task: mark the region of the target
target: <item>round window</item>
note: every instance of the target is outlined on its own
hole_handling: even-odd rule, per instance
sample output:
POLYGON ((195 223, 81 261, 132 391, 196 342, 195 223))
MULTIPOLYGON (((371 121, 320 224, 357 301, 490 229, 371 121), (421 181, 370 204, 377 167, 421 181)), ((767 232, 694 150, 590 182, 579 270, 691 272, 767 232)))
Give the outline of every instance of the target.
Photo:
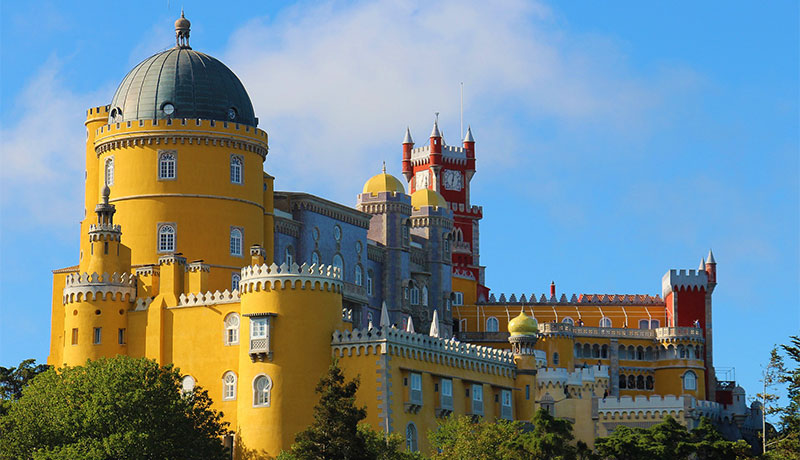
POLYGON ((237 112, 235 108, 232 107, 228 109, 227 114, 228 119, 232 120, 236 118, 237 114, 237 112))
POLYGON ((166 103, 162 105, 162 110, 167 116, 171 115, 175 112, 175 108, 173 104, 171 103, 166 103))
POLYGON ((361 253, 362 249, 362 245, 361 241, 357 241, 355 245, 356 251, 359 255, 361 253))
POLYGON ((334 237, 336 241, 340 241, 342 236, 341 228, 338 225, 334 227, 334 237))
POLYGON ((315 241, 319 240, 320 233, 318 228, 316 227, 314 227, 312 231, 312 237, 315 241))

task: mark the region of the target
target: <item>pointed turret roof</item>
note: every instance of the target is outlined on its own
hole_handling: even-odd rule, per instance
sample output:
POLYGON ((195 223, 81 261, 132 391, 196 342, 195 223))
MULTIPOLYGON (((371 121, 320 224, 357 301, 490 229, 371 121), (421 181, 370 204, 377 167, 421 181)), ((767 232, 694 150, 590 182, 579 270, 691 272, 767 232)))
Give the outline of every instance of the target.
POLYGON ((380 323, 380 327, 389 327, 391 324, 390 320, 389 315, 385 301, 382 304, 380 323))
POLYGON ((468 126, 468 130, 463 141, 464 142, 475 142, 471 130, 471 126, 468 126))
POLYGON ((710 264, 716 264, 716 262, 714 258, 713 253, 710 248, 708 255, 706 259, 706 262, 710 264))
POLYGON ((429 336, 439 338, 440 336, 439 320, 438 315, 438 311, 434 309, 431 324, 429 335, 429 336))
POLYGON ((432 138, 441 138, 441 134, 438 125, 438 117, 437 115, 437 119, 435 119, 431 135, 429 136, 432 138))
POLYGON ((414 325, 413 324, 413 320, 411 316, 409 316, 407 322, 405 331, 409 333, 415 333, 414 325))
POLYGON ((403 144, 414 144, 410 131, 410 127, 407 127, 407 130, 406 130, 403 142, 403 144))
POLYGON ((705 269, 705 258, 702 258, 698 270, 700 271, 704 271, 705 269))

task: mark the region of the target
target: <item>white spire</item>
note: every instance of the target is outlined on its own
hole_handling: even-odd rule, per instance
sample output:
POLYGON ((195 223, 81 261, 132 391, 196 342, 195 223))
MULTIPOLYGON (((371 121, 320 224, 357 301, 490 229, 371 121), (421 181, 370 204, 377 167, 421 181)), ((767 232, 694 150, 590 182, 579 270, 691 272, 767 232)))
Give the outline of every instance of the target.
POLYGON ((410 316, 409 315, 408 320, 406 325, 406 329, 405 331, 409 333, 415 333, 412 317, 410 316))
POLYGON ((412 144, 414 143, 410 132, 410 127, 407 127, 407 128, 403 142, 403 144, 412 144))
POLYGON ((475 142, 471 131, 471 126, 468 126, 468 130, 464 139, 463 142, 475 142))
POLYGON ((390 320, 389 315, 385 301, 382 303, 381 316, 380 323, 380 327, 389 327, 391 324, 390 320))
POLYGON ((712 264, 716 264, 716 262, 715 260, 712 252, 710 248, 708 255, 706 259, 707 263, 712 264))
POLYGON ((434 308, 431 324, 429 335, 429 336, 439 338, 440 336, 439 322, 438 315, 438 311, 434 308))
POLYGON ((436 116, 433 127, 432 132, 430 136, 432 138, 440 138, 441 136, 440 131, 438 125, 438 112, 436 112, 436 116))
POLYGON ((370 319, 368 323, 367 329, 373 329, 374 327, 372 320, 370 319))
POLYGON ((704 257, 701 261, 700 265, 698 269, 698 271, 704 271, 705 269, 705 259, 704 257))

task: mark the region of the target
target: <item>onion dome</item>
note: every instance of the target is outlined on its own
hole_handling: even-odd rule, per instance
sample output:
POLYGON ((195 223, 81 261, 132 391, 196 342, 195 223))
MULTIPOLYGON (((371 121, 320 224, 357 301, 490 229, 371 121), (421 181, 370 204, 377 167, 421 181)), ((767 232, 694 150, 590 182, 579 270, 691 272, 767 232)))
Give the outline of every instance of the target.
POLYGON ((405 188, 402 182, 393 176, 386 173, 385 165, 384 164, 383 172, 370 178, 364 185, 362 193, 368 193, 374 196, 380 193, 393 192, 405 194, 405 188))
POLYGON ((448 204, 441 194, 428 188, 415 191, 411 196, 411 202, 412 206, 416 211, 424 207, 429 206, 438 207, 446 209, 448 208, 448 204))
POLYGON ((182 15, 175 23, 177 43, 175 47, 151 56, 133 68, 121 82, 114 95, 110 106, 109 123, 149 119, 198 119, 224 121, 256 126, 257 122, 251 100, 240 80, 227 66, 215 58, 191 49, 188 43, 190 22, 182 15))
POLYGON ((519 336, 523 336, 536 335, 538 332, 538 324, 536 320, 522 312, 518 316, 512 319, 508 324, 508 331, 512 337, 519 336))

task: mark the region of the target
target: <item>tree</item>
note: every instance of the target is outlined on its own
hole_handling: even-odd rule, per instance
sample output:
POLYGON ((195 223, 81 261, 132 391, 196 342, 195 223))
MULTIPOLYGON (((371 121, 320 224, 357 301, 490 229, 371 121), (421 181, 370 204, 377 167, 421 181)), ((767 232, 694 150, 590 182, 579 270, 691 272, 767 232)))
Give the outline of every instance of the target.
POLYGON ((697 460, 722 460, 744 458, 750 458, 750 446, 745 440, 729 441, 725 440, 721 433, 713 426, 710 419, 706 417, 702 417, 698 426, 690 432, 691 451, 695 453, 697 460))
POLYGON ((333 362, 326 375, 322 377, 316 388, 316 392, 320 395, 320 400, 314 409, 314 420, 308 428, 298 434, 290 450, 281 453, 279 460, 399 460, 417 458, 416 455, 400 451, 403 441, 398 435, 385 436, 372 430, 366 424, 358 425, 366 416, 366 409, 355 405, 355 400, 359 382, 357 378, 348 382, 337 362, 333 362))
POLYGON ((10 405, 9 413, 0 418, 0 452, 7 459, 87 459, 94 460, 117 459, 225 459, 227 454, 220 438, 226 433, 226 423, 221 421, 221 415, 212 409, 207 392, 198 387, 190 392, 183 392, 179 370, 171 366, 160 367, 155 361, 119 356, 114 358, 89 361, 86 365, 45 371, 34 378, 24 390, 20 399, 10 405))
POLYGON ((779 353, 777 346, 774 346, 770 353, 770 359, 767 365, 762 367, 762 374, 763 392, 757 393, 757 397, 761 399, 763 409, 761 441, 762 441, 762 453, 766 454, 768 442, 768 433, 766 419, 768 415, 778 413, 781 409, 776 405, 780 395, 771 392, 780 382, 780 378, 785 369, 783 358, 779 353))
POLYGON ((584 451, 588 449, 582 441, 577 449, 569 443, 574 439, 572 432, 572 423, 566 420, 553 418, 546 409, 538 409, 531 421, 533 429, 525 438, 526 449, 532 454, 532 458, 539 459, 577 459, 578 450, 584 451))
POLYGON ((10 407, 10 403, 18 399, 22 396, 22 390, 29 382, 35 376, 47 370, 49 366, 45 364, 36 365, 34 359, 28 359, 21 362, 18 367, 7 368, 0 366, 0 416, 5 415, 10 407))
MULTIPOLYGON (((790 336, 790 344, 781 345, 781 349, 786 353, 790 361, 794 363, 794 368, 787 368, 781 358, 778 370, 778 383, 786 384, 789 403, 786 407, 775 407, 772 412, 780 415, 779 431, 774 441, 768 443, 769 450, 766 458, 777 459, 793 459, 800 458, 800 336, 790 336)), ((772 350, 770 364, 774 361, 774 355, 778 355, 777 350, 772 350)))
POLYGON ((595 452, 602 458, 612 458, 618 460, 636 460, 650 457, 647 447, 641 441, 645 434, 646 430, 639 428, 632 428, 622 425, 616 427, 612 433, 607 437, 598 438, 595 442, 595 452))

